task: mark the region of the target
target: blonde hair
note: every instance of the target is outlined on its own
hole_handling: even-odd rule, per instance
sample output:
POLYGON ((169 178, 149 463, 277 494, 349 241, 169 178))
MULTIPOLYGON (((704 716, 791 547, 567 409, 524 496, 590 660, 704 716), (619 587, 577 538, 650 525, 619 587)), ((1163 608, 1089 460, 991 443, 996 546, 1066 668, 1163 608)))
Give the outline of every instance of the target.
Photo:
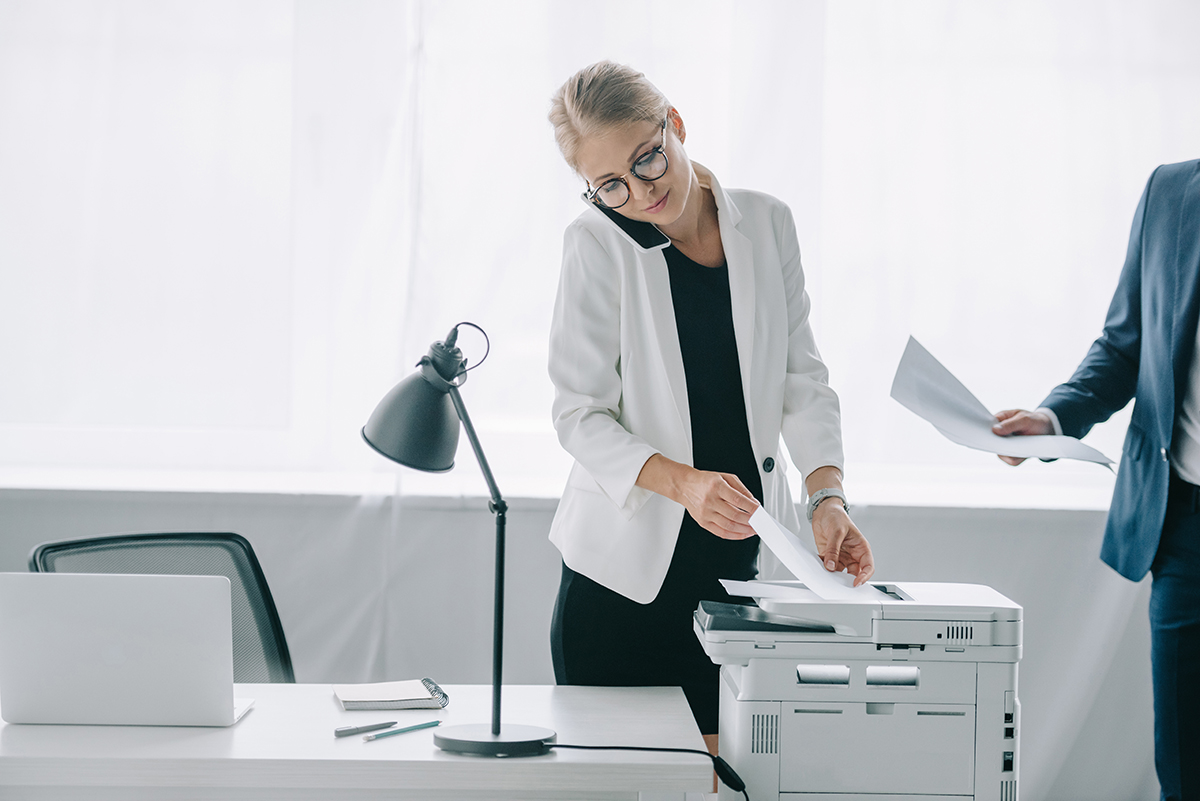
POLYGON ((583 139, 617 127, 643 121, 662 123, 672 107, 665 96, 641 73, 628 66, 605 60, 583 68, 565 82, 552 97, 548 117, 553 126, 556 142, 567 164, 578 173, 578 152, 583 139))

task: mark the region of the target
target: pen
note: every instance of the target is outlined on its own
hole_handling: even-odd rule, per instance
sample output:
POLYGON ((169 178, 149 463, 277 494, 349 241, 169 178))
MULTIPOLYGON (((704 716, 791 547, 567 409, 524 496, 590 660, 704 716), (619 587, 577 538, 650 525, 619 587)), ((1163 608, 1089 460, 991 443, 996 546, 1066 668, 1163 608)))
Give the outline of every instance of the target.
POLYGON ((369 741, 426 728, 434 727, 440 725, 441 720, 434 720, 393 730, 385 731, 377 734, 367 735, 363 737, 364 741, 369 741))
POLYGON ((386 722, 368 725, 351 727, 342 727, 334 730, 335 737, 344 737, 389 728, 395 725, 397 721, 386 722))

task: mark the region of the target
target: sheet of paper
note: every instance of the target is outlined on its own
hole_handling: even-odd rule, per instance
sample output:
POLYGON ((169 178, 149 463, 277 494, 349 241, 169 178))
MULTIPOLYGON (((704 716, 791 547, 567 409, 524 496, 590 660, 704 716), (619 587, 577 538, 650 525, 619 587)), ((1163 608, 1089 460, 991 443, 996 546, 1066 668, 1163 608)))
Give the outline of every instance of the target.
POLYGON ((342 701, 354 701, 358 702, 379 701, 427 700, 433 697, 428 688, 419 680, 404 680, 400 681, 341 685, 334 685, 335 694, 342 701))
POLYGON ((992 432, 995 416, 948 370, 914 339, 910 337, 892 383, 891 397, 931 424, 948 439, 963 446, 991 453, 1014 457, 1052 459, 1066 458, 1111 465, 1113 461, 1099 451, 1072 437, 1049 435, 1001 437, 992 432))
POLYGON ((804 587, 798 586, 788 586, 759 581, 744 581, 729 579, 720 579, 721 585, 730 595, 758 599, 798 600, 820 600, 816 594, 804 587))
POLYGON ((858 602, 883 599, 887 597, 868 584, 856 588, 852 586, 854 577, 846 573, 832 573, 824 569, 821 561, 814 552, 807 550, 797 537, 778 524, 763 508, 759 507, 750 518, 750 524, 762 542, 798 580, 823 600, 849 600, 858 602))

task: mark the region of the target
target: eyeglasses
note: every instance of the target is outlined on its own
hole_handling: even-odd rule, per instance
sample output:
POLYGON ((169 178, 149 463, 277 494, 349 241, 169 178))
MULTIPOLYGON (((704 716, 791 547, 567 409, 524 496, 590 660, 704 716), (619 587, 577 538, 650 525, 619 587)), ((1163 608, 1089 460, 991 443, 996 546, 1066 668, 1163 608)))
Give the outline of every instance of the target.
MULTIPOLYGON (((662 131, 663 140, 661 145, 653 149, 634 161, 629 174, 643 181, 655 181, 662 177, 668 169, 668 161, 665 151, 665 134, 667 122, 664 119, 662 131)), ((626 204, 632 195, 625 177, 621 176, 606 181, 595 188, 584 193, 585 199, 599 204, 609 209, 617 209, 626 204)))

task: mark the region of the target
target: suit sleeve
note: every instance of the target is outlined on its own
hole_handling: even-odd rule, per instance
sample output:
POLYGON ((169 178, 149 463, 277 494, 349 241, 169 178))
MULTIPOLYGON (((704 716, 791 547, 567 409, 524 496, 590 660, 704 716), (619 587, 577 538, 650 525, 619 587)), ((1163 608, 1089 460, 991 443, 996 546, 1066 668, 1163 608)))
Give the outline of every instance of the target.
POLYGON ((1078 438, 1085 436, 1095 424, 1104 421, 1127 404, 1136 391, 1138 377, 1142 332, 1141 292, 1142 288, 1142 247, 1146 209, 1157 170, 1149 179, 1135 213, 1125 263, 1107 315, 1103 332, 1093 344, 1069 381, 1056 387, 1040 405, 1049 408, 1057 416, 1063 434, 1078 438))
POLYGON ((619 423, 622 395, 620 318, 621 314, 621 276, 611 257, 589 231, 575 223, 565 233, 562 270, 551 325, 549 349, 549 375, 554 386, 553 419, 560 443, 581 465, 628 520, 653 493, 634 484, 644 464, 658 450, 619 423))
POLYGON ((788 319, 788 348, 783 403, 782 436, 794 463, 805 478, 819 467, 830 465, 842 470, 844 463, 841 435, 839 398, 828 383, 828 371, 821 359, 809 321, 811 303, 806 289, 794 219, 789 208, 783 206, 778 232, 788 319))

